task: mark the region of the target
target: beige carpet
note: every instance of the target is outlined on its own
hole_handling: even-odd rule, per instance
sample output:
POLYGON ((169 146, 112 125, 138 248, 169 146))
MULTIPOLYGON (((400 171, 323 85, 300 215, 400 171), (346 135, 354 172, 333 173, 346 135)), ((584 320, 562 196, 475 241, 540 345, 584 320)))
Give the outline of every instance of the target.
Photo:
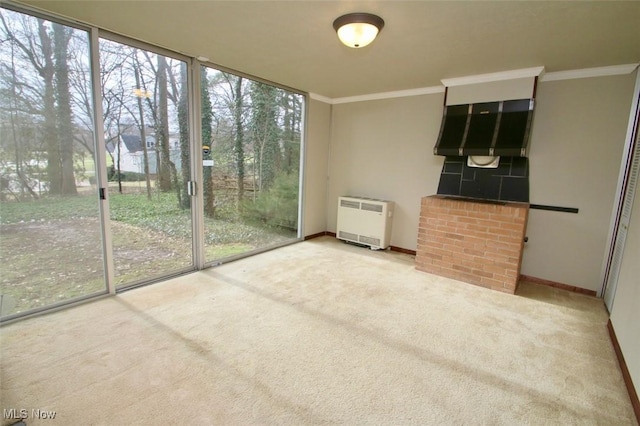
POLYGON ((27 424, 103 425, 218 425, 291 424, 401 425, 405 424, 502 425, 536 424, 623 425, 636 423, 606 328, 607 315, 601 300, 523 282, 517 297, 415 271, 412 256, 389 252, 374 252, 323 237, 55 313, 11 324, 1 329, 1 408, 28 409, 27 424), (34 421, 31 409, 56 411, 55 420, 34 421))

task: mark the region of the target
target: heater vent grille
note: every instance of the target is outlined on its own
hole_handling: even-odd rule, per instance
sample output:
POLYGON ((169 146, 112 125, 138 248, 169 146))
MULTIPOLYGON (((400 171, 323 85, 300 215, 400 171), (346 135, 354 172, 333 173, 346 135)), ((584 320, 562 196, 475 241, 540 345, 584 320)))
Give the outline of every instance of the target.
POLYGON ((339 231, 338 236, 338 238, 353 241, 358 241, 358 235, 356 234, 343 231, 339 231))
POLYGON ((379 247, 380 245, 380 239, 378 238, 373 238, 364 236, 360 236, 359 241, 360 242, 371 246, 375 246, 379 247))
POLYGON ((360 202, 353 201, 344 199, 341 199, 340 202, 340 206, 342 207, 359 209, 360 207, 360 202))
POLYGON ((363 202, 361 205, 361 209, 367 211, 382 213, 384 205, 380 204, 374 204, 363 202))

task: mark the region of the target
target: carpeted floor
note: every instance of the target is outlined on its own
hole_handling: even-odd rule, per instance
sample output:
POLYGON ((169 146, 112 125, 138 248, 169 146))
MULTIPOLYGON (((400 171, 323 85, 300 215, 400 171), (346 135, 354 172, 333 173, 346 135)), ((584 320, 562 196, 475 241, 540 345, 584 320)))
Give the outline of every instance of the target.
POLYGON ((434 425, 519 425, 523 424, 630 425, 637 424, 606 329, 607 313, 599 299, 523 282, 516 297, 416 271, 411 256, 392 252, 373 252, 326 237, 301 243, 66 310, 8 325, 1 329, 1 409, 28 410, 27 424, 103 425, 253 425, 257 424, 434 425), (55 411, 55 420, 35 420, 32 410, 55 411))

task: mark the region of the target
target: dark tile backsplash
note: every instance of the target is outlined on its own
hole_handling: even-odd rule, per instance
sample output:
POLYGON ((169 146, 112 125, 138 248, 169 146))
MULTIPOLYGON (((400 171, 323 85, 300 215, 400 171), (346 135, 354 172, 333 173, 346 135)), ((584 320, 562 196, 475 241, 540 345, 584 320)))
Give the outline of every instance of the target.
POLYGON ((437 193, 441 195, 449 195, 483 199, 491 200, 504 201, 529 202, 529 181, 528 158, 522 157, 501 157, 498 168, 493 169, 487 168, 476 168, 467 166, 467 157, 446 156, 444 163, 437 193))
POLYGON ((443 167, 443 171, 448 174, 461 174, 463 171, 463 164, 459 162, 445 162, 444 166, 443 167))

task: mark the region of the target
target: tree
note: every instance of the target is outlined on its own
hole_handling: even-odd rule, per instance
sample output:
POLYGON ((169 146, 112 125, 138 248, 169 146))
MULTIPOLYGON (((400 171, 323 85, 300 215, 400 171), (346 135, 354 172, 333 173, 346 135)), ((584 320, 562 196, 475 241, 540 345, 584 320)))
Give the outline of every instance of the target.
POLYGON ((285 173, 298 172, 299 168, 300 154, 300 133, 301 111, 300 95, 293 93, 283 91, 281 97, 281 107, 283 110, 283 127, 282 131, 283 149, 283 170, 285 173))
POLYGON ((73 158, 73 144, 74 140, 69 86, 68 47, 71 31, 60 24, 53 23, 55 71, 55 82, 57 106, 56 120, 57 124, 60 163, 60 193, 67 195, 77 195, 77 188, 75 182, 73 158))
POLYGON ((28 141, 34 139, 35 128, 29 119, 29 114, 21 110, 19 100, 26 97, 22 86, 19 82, 16 60, 15 45, 10 43, 10 61, 6 64, 1 64, 0 73, 0 80, 3 84, 0 89, 0 111, 9 111, 8 120, 4 113, 1 122, 3 123, 0 136, 0 141, 6 141, 2 146, 9 148, 7 141, 11 141, 11 154, 2 150, 0 154, 0 160, 3 171, 9 170, 8 164, 14 163, 17 185, 11 186, 8 177, 3 176, 1 196, 5 200, 5 192, 9 193, 16 199, 20 199, 26 194, 36 199, 40 195, 32 189, 26 171, 28 160, 24 162, 23 158, 29 158, 28 147, 28 141), (9 129, 5 128, 4 122, 9 122, 9 129))
MULTIPOLYGON (((133 113, 134 107, 127 104, 127 100, 135 94, 131 92, 131 86, 126 84, 131 80, 131 67, 125 65, 132 63, 135 51, 120 44, 102 39, 100 43, 100 82, 105 140, 108 155, 111 157, 113 172, 118 184, 118 192, 123 194, 121 161, 123 149, 121 135, 129 134, 136 126, 141 133, 145 127, 141 101, 138 97, 138 114, 133 113)), ((79 90, 80 96, 76 101, 79 110, 84 110, 89 118, 92 114, 92 100, 89 95, 91 82, 84 73, 80 73, 72 82, 79 90)), ((151 190, 148 163, 148 157, 145 144, 144 161, 143 166, 145 170, 147 197, 151 199, 151 190)), ((86 132, 93 133, 93 120, 88 120, 85 124, 86 132)), ((139 82, 135 88, 139 90, 139 82)))
MULTIPOLYGON (((191 171, 189 157, 189 117, 187 73, 187 67, 183 62, 180 66, 180 88, 175 87, 173 92, 179 92, 177 109, 178 111, 179 138, 181 165, 182 186, 185 194, 187 193, 186 186, 191 178, 191 171)), ((181 201, 181 208, 186 209, 190 208, 190 200, 188 196, 184 196, 181 201)))
MULTIPOLYGON (((212 160, 211 148, 213 143, 212 133, 213 113, 211 101, 208 87, 207 70, 205 67, 201 67, 201 123, 202 133, 203 155, 203 160, 212 160), (206 150, 204 147, 209 147, 206 150)), ((204 214, 208 217, 215 217, 215 197, 212 171, 213 167, 209 166, 205 166, 203 170, 203 186, 204 214)))
MULTIPOLYGON (((147 97, 150 92, 142 89, 139 66, 134 67, 134 72, 136 84, 135 95, 137 99, 137 103, 139 115, 139 122, 140 138, 143 151, 143 167, 146 184, 147 200, 151 200, 151 189, 149 165, 149 160, 148 149, 146 139, 146 131, 142 98, 147 97)), ((121 183, 120 162, 120 149, 118 149, 118 180, 120 193, 122 193, 121 183)), ((118 143, 120 143, 120 135, 117 136, 118 143)))
POLYGON ((169 128, 168 119, 168 103, 167 80, 167 62, 165 57, 161 55, 156 55, 157 65, 156 81, 158 86, 158 120, 156 123, 156 139, 159 151, 160 160, 158 166, 158 175, 159 189, 164 192, 168 192, 172 190, 172 180, 171 176, 172 172, 170 154, 169 128))
POLYGON ((39 152, 44 152, 46 160, 46 177, 49 184, 49 193, 59 195, 77 195, 73 157, 74 129, 69 80, 69 56, 68 51, 72 30, 62 25, 12 12, 4 12, 0 15, 3 37, 11 47, 11 71, 7 73, 6 64, 3 68, 3 77, 10 76, 12 89, 10 93, 14 97, 11 110, 22 111, 32 117, 38 128, 35 138, 35 143, 23 151, 24 155, 20 159, 22 164, 14 165, 18 176, 24 171, 23 164, 28 164, 39 152), (19 90, 22 98, 15 98, 19 90))
POLYGON ((51 39, 45 26, 45 21, 41 19, 37 19, 37 31, 41 53, 41 63, 36 62, 35 53, 31 51, 21 43, 19 44, 27 56, 31 59, 33 64, 44 83, 44 90, 42 96, 43 107, 42 112, 44 119, 42 129, 47 158, 47 173, 50 186, 49 190, 51 194, 61 194, 61 170, 60 153, 58 149, 58 144, 56 126, 54 76, 54 65, 52 55, 53 48, 51 39))
POLYGON ((245 127, 246 104, 245 95, 247 79, 225 72, 215 71, 210 81, 209 85, 212 102, 212 116, 215 122, 213 129, 215 133, 214 141, 217 158, 221 159, 220 164, 216 164, 216 170, 220 172, 226 171, 233 173, 237 187, 236 196, 238 211, 242 208, 242 201, 245 191, 244 182, 246 174, 246 147, 247 141, 245 127))
POLYGON ((266 190, 273 182, 281 167, 282 155, 279 143, 279 129, 277 121, 277 88, 260 82, 253 81, 251 85, 251 100, 252 104, 251 127, 252 136, 255 154, 257 160, 258 188, 261 191, 266 190))
POLYGON ((242 117, 243 109, 242 82, 242 77, 237 76, 234 88, 234 113, 235 135, 234 151, 236 162, 236 168, 238 187, 238 192, 237 196, 238 202, 238 208, 241 209, 243 197, 244 197, 244 186, 245 170, 244 165, 245 161, 244 148, 244 134, 242 117))

